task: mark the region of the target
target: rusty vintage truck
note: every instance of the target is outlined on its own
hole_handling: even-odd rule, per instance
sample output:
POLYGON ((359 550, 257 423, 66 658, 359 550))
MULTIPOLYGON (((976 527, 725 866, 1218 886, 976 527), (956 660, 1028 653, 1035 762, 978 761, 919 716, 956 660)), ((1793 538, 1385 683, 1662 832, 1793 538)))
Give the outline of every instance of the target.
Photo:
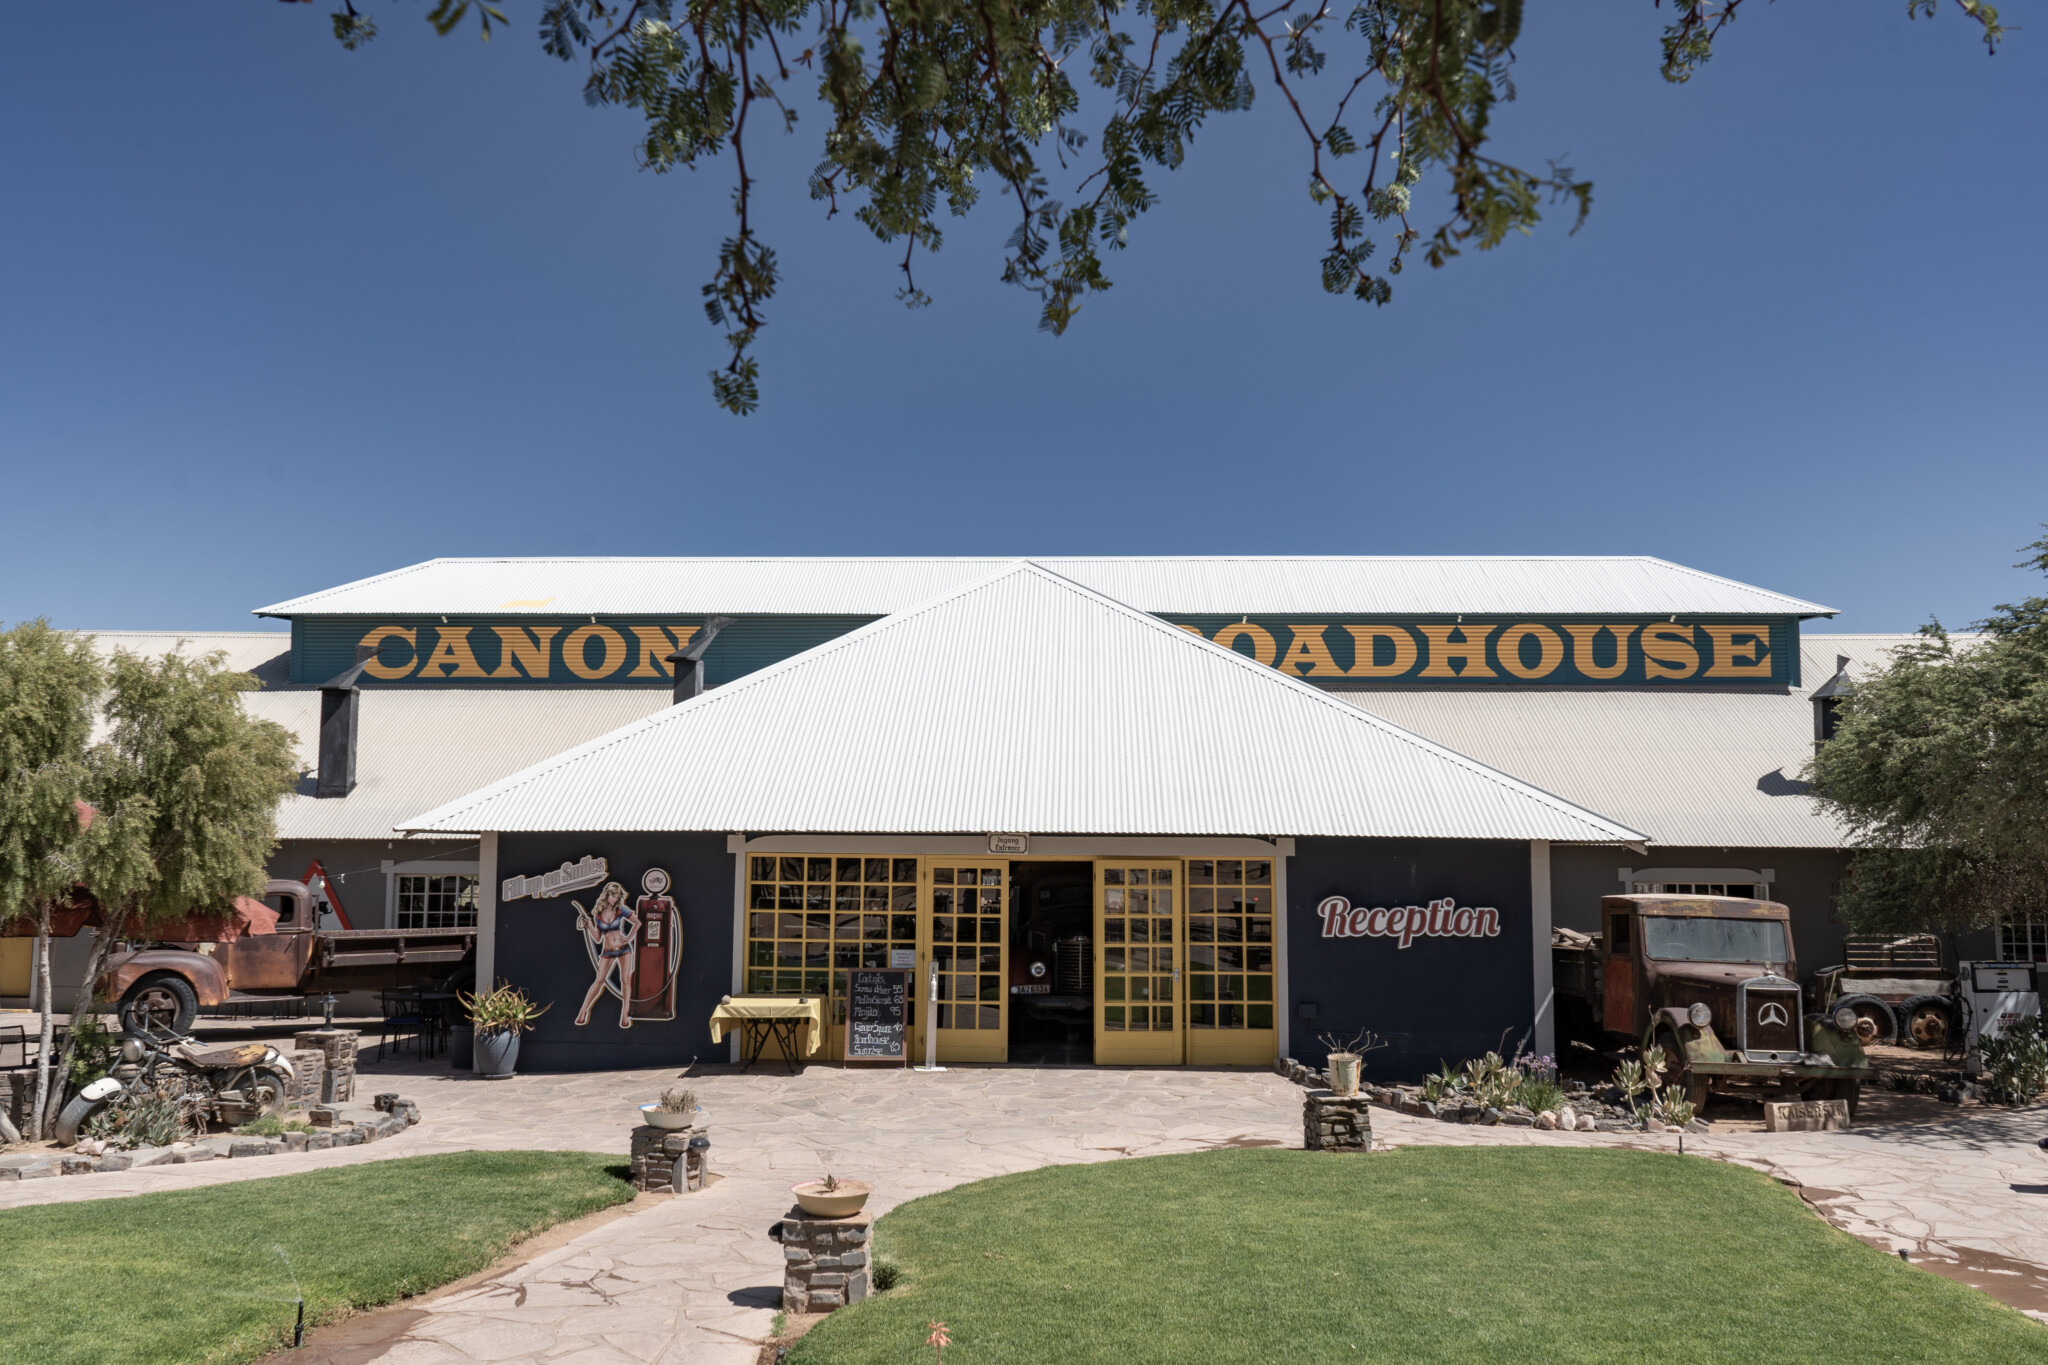
POLYGON ((124 1031, 137 1034, 187 1033, 200 1012, 245 1005, 282 1004, 328 993, 403 989, 425 979, 456 978, 456 985, 473 984, 476 928, 331 930, 315 928, 311 897, 303 883, 273 879, 266 888, 265 900, 281 913, 270 914, 262 904, 241 905, 213 940, 162 939, 110 956, 96 986, 101 999, 116 1003, 124 1031))
POLYGON ((1853 1108, 1870 1073, 1850 1009, 1823 1015, 1804 1011, 1786 905, 1730 896, 1638 895, 1602 897, 1600 934, 1553 933, 1553 969, 1562 1025, 1664 1056, 1666 1084, 1679 1085, 1696 1106, 1711 1093, 1755 1099, 1845 1099, 1853 1108))

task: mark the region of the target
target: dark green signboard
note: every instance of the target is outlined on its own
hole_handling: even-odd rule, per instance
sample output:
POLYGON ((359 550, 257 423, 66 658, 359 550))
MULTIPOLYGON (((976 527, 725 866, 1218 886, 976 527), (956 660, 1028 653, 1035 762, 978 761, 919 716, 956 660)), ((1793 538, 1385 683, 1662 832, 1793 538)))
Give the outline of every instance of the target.
POLYGON ((1333 622, 1263 618, 1171 617, 1174 623, 1273 667, 1311 680, 1408 681, 1437 683, 1579 685, 1658 683, 1795 685, 1799 682, 1798 621, 1794 618, 1719 619, 1467 617, 1333 622))
MULTIPOLYGON (((1798 621, 1794 618, 1467 618, 1399 620, 1188 617, 1163 618, 1276 669, 1319 683, 1411 682, 1447 685, 1798 685, 1798 621)), ((667 685, 672 679, 665 656, 689 645, 702 625, 701 617, 524 617, 300 618, 293 622, 293 680, 317 684, 352 667, 359 644, 376 651, 363 681, 368 685, 667 685)), ((720 685, 847 633, 876 617, 818 615, 741 618, 721 631, 705 653, 707 684, 720 685)))

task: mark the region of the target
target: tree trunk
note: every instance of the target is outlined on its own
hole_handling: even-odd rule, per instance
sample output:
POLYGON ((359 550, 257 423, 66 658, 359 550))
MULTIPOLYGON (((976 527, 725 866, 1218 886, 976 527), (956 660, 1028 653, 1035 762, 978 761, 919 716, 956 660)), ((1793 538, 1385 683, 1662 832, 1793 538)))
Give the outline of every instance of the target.
POLYGON ((70 1015, 71 1023, 56 1069, 57 1077, 42 1114, 45 1122, 53 1127, 58 1112, 65 1099, 64 1088, 76 1050, 79 1018, 84 1014, 92 1011, 95 1003, 95 984, 126 919, 126 912, 104 912, 106 921, 96 936, 70 1015))
POLYGON ((38 906, 35 945, 36 986, 39 1009, 39 1040, 36 1085, 33 1105, 26 1116, 29 1141, 40 1141, 44 1130, 43 1116, 47 1107, 50 1084, 50 1053, 53 1037, 50 965, 52 914, 51 904, 45 900, 38 906))

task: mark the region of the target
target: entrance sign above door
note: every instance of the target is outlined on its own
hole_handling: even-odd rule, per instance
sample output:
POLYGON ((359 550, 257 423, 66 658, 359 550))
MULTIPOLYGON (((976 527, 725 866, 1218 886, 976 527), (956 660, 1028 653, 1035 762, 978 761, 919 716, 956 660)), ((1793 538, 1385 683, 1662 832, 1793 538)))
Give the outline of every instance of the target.
POLYGON ((997 834, 993 833, 988 835, 987 846, 989 853, 999 855, 1027 855, 1030 850, 1029 836, 1022 834, 997 834))
POLYGON ((1406 949, 1417 937, 1487 938, 1499 936, 1499 910, 1489 907, 1457 907, 1453 897, 1432 899, 1427 906, 1355 907, 1342 895, 1332 895, 1318 904, 1324 938, 1386 937, 1398 939, 1397 948, 1406 949))
POLYGON ((515 876, 502 880, 500 900, 507 901, 531 897, 541 899, 552 898, 567 892, 585 889, 602 883, 608 875, 608 860, 600 856, 587 855, 574 864, 565 862, 557 869, 533 876, 515 876))

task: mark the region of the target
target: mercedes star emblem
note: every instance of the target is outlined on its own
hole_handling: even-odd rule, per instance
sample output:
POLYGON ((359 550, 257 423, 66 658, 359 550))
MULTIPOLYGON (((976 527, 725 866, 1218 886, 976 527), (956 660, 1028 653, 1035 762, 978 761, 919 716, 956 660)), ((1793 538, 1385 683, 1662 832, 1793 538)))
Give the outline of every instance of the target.
POLYGON ((1757 1018, 1760 1025, 1785 1024, 1789 1021, 1787 1015, 1782 1006, 1774 1002, 1763 1004, 1758 1012, 1757 1018))

